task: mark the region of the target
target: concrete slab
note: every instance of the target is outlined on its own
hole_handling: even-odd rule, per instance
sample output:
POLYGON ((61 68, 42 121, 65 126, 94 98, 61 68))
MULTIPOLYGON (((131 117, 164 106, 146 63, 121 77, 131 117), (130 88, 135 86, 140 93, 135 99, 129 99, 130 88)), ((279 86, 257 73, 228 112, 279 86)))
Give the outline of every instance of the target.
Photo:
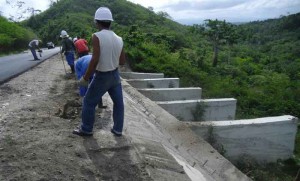
POLYGON ((186 100, 190 100, 201 99, 202 89, 198 87, 191 87, 187 88, 169 88, 149 89, 139 89, 137 90, 153 101, 167 101, 186 100))
POLYGON ((164 78, 164 74, 162 73, 147 73, 131 72, 120 72, 121 77, 125 79, 147 79, 160 78, 164 78))
POLYGON ((221 99, 209 99, 195 100, 173 101, 160 101, 156 102, 156 103, 178 119, 182 121, 214 121, 227 120, 231 120, 235 119, 236 107, 237 100, 233 98, 225 98, 221 99))
POLYGON ((190 181, 189 177, 186 173, 184 169, 177 161, 164 147, 159 141, 152 138, 142 137, 144 138, 141 138, 133 139, 135 143, 135 148, 136 148, 141 160, 146 163, 148 173, 153 180, 171 180, 186 181, 190 181))
POLYGON ((238 161, 242 157, 249 156, 261 163, 270 162, 275 162, 279 159, 287 159, 292 157, 294 149, 296 133, 297 133, 297 124, 298 118, 288 115, 283 115, 285 116, 269 117, 243 120, 225 121, 213 121, 197 123, 189 123, 192 130, 199 136, 207 140, 213 138, 216 146, 223 146, 226 156, 230 161, 234 162, 238 161))
POLYGON ((135 150, 139 150, 141 156, 140 157, 148 163, 149 159, 149 174, 153 176, 152 180, 181 180, 181 177, 177 177, 179 172, 181 173, 182 169, 175 165, 181 164, 185 174, 188 175, 190 180, 197 181, 226 181, 230 180, 247 181, 252 180, 242 173, 233 165, 208 144, 208 143, 198 136, 184 123, 179 121, 173 116, 143 95, 125 81, 122 81, 124 93, 125 109, 125 120, 124 135, 133 145, 137 145, 135 150), (153 169, 157 163, 162 161, 166 163, 173 164, 173 166, 169 165, 164 167, 159 166, 157 169, 153 169), (168 155, 160 149, 164 148, 170 154, 168 155), (175 176, 166 178, 164 175, 170 174, 175 176), (171 155, 177 162, 177 164, 170 157, 171 155))
POLYGON ((142 89, 143 88, 178 88, 179 86, 179 78, 158 78, 156 79, 135 79, 127 80, 128 83, 133 86, 133 87, 142 89))

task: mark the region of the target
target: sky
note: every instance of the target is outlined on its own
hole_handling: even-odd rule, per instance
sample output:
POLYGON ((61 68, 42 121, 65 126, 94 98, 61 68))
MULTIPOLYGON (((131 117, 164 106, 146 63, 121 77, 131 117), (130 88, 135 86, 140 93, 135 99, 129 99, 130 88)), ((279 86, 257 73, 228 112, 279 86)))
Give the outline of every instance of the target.
MULTIPOLYGON (((210 19, 226 20, 228 22, 246 22, 269 19, 278 18, 283 15, 295 14, 300 12, 300 0, 127 0, 137 4, 139 4, 147 8, 152 6, 155 12, 161 11, 166 12, 171 16, 173 20, 183 24, 193 25, 194 24, 202 24, 203 20, 210 19)), ((28 11, 27 7, 32 7, 43 11, 49 8, 50 0, 23 0, 24 4, 18 4, 23 6, 18 9, 17 4, 18 0, 0 0, 0 14, 7 17, 13 16, 15 21, 17 17, 23 16, 25 19, 30 14, 32 14, 32 11, 28 11)))

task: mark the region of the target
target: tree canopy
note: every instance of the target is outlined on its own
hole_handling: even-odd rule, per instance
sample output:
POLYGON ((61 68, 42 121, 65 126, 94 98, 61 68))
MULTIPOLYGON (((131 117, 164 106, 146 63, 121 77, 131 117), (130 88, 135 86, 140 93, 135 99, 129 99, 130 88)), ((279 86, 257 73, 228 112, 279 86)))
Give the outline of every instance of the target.
POLYGON ((0 50, 1 54, 5 52, 16 51, 21 50, 27 48, 28 44, 31 39, 35 37, 34 33, 31 31, 15 23, 9 21, 5 18, 1 16, 0 17, 0 50))

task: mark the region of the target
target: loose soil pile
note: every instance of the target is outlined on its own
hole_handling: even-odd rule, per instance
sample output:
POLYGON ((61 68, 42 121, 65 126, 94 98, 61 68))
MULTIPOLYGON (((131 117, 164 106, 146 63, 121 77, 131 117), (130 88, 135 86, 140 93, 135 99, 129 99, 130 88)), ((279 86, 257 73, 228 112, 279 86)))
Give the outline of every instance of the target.
POLYGON ((64 71, 62 63, 58 56, 54 57, 46 61, 29 71, 0 86, 0 180, 20 180, 24 181, 47 180, 131 180, 151 180, 146 172, 145 167, 139 160, 137 154, 128 145, 128 139, 124 136, 119 138, 114 136, 109 132, 112 125, 111 113, 112 109, 112 104, 110 99, 107 95, 103 97, 104 104, 108 106, 106 109, 96 109, 96 115, 95 132, 93 137, 89 138, 84 138, 72 134, 72 130, 80 124, 81 102, 78 93, 78 89, 76 83, 75 75, 66 75, 64 71))

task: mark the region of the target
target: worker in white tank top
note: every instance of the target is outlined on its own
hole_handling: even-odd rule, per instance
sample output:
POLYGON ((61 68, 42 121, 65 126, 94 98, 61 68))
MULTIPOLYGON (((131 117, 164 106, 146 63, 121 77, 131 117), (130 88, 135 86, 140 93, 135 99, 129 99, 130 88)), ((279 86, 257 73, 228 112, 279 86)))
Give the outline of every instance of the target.
POLYGON ((93 50, 92 58, 89 64, 88 69, 83 77, 79 81, 79 85, 89 87, 83 101, 82 116, 81 126, 72 133, 81 136, 93 136, 93 127, 95 119, 95 107, 104 94, 108 92, 113 102, 113 120, 114 124, 111 132, 116 136, 122 136, 123 125, 124 121, 124 105, 123 98, 121 81, 118 69, 118 66, 125 64, 125 54, 123 48, 123 42, 122 38, 115 34, 110 28, 111 23, 113 20, 111 11, 105 7, 100 7, 95 14, 95 22, 99 30, 99 32, 94 33, 92 38, 93 50), (93 72, 96 72, 94 78, 90 84, 88 81, 93 72))
POLYGON ((104 29, 96 33, 94 33, 100 41, 99 40, 100 48, 100 56, 99 61, 96 68, 97 71, 104 72, 110 71, 115 69, 118 68, 119 64, 119 58, 123 47, 123 43, 122 38, 117 35, 112 31, 104 29))

